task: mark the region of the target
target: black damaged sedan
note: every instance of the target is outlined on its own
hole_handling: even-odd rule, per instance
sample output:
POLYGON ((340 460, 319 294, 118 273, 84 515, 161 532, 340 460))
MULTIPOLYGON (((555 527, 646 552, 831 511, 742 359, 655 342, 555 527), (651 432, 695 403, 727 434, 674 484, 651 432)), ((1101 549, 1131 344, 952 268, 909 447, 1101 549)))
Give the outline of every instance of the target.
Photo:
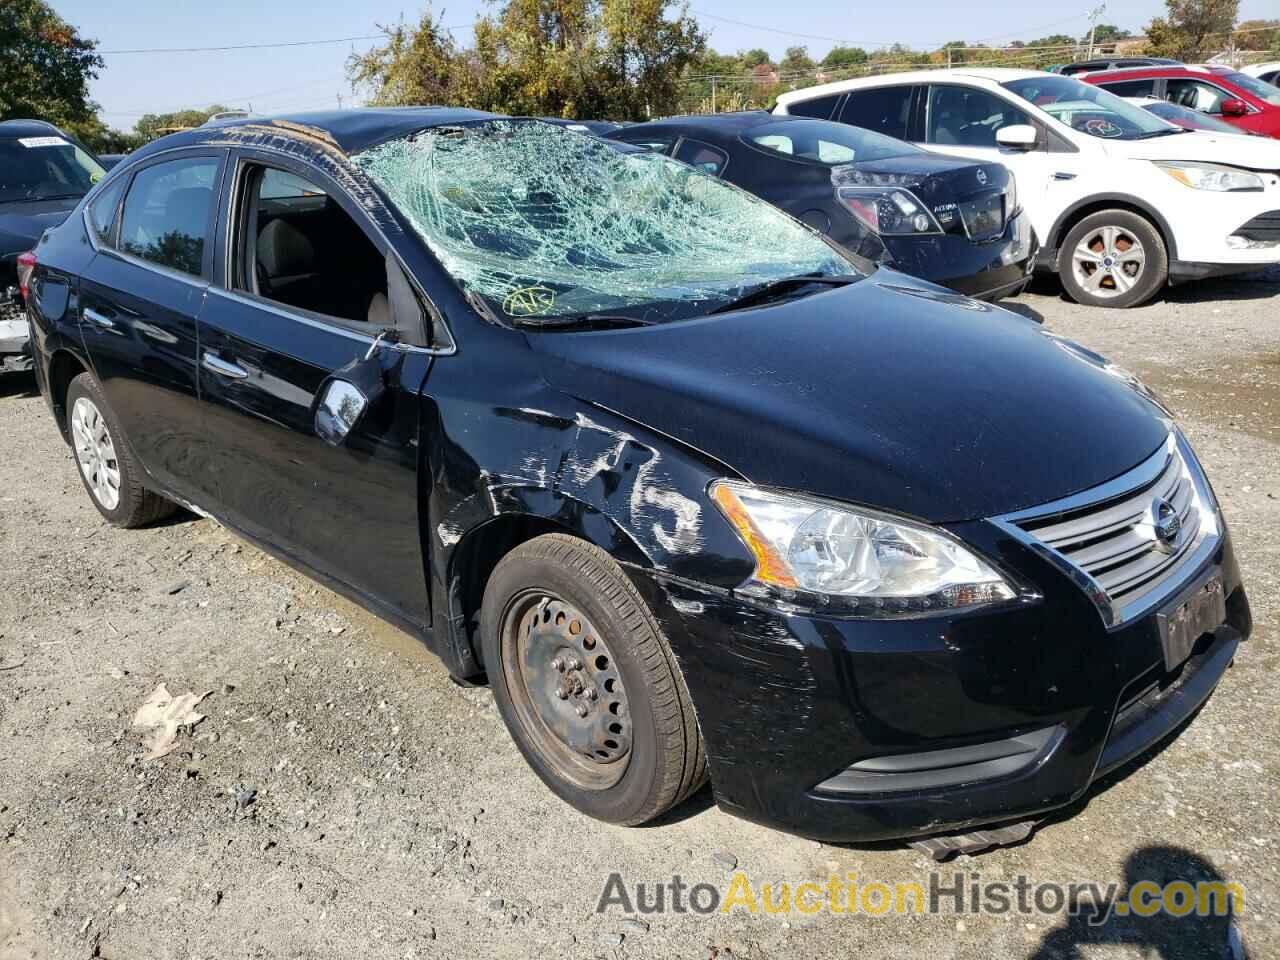
POLYGON ((756 111, 680 117, 630 126, 605 135, 609 138, 655 150, 736 185, 772 203, 854 253, 971 296, 992 300, 1018 294, 1029 282, 1037 248, 1030 222, 1019 206, 1014 175, 1002 165, 939 155, 901 141, 842 123, 756 111))
POLYGON ((619 824, 642 824, 680 802, 707 780, 726 811, 813 837, 841 840, 947 833, 994 821, 1031 820, 1080 796, 1095 778, 1169 735, 1209 696, 1250 629, 1249 608, 1225 523, 1195 455, 1162 406, 1122 370, 1014 315, 852 256, 750 194, 654 153, 627 154, 551 124, 450 109, 375 109, 234 122, 173 135, 130 155, 39 245, 27 297, 39 383, 97 510, 119 527, 151 523, 182 504, 218 521, 423 640, 461 681, 486 677, 516 745, 549 788, 583 812, 619 824))

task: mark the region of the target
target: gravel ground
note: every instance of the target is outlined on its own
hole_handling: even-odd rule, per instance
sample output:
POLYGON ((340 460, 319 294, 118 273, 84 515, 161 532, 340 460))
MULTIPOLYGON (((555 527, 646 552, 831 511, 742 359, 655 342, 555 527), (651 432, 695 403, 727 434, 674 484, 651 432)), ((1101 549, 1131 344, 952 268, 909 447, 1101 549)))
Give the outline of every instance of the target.
POLYGON ((1058 916, 850 916, 652 915, 641 924, 594 911, 607 877, 727 884, 734 862, 754 880, 817 880, 854 873, 861 880, 928 882, 931 863, 904 845, 825 846, 745 823, 717 811, 705 790, 659 826, 624 830, 585 819, 553 797, 522 762, 484 689, 460 689, 416 642, 286 568, 211 522, 184 516, 151 530, 128 532, 105 527, 82 490, 71 457, 26 377, 0 383, 0 639, 0 957, 213 958, 606 957, 611 958, 968 957, 1209 957, 1248 953, 1254 959, 1280 955, 1280 878, 1277 647, 1280 636, 1280 349, 1280 270, 1252 278, 1199 283, 1135 311, 1088 310, 1066 303, 1047 285, 1009 304, 1142 375, 1177 411, 1208 467, 1233 528, 1257 627, 1218 692, 1178 740, 1091 794, 1087 804, 1043 826, 1028 843, 945 865, 943 874, 1038 881, 1226 878, 1246 886, 1246 904, 1232 934, 1225 920, 1115 920, 1098 929, 1058 916), (165 759, 146 763, 132 715, 161 681, 173 694, 212 691, 197 709, 206 716, 165 759))

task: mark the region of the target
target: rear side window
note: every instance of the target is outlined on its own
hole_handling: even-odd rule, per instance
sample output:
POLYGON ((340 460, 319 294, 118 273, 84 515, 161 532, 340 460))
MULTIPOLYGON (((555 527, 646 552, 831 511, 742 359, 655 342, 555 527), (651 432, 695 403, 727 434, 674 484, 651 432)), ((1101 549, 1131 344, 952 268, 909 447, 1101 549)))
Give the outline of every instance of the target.
POLYGON ((646 150, 669 155, 674 144, 674 138, 657 135, 638 135, 634 137, 618 138, 628 143, 646 150))
POLYGON ((1222 114, 1221 103, 1232 96, 1225 91, 1214 85, 1197 80, 1176 78, 1167 80, 1166 91, 1166 98, 1173 103, 1208 114, 1217 115, 1222 114))
POLYGON ((913 86, 891 86, 851 92, 841 112, 840 121, 901 140, 906 139, 913 91, 913 86))
POLYGON ((1155 97, 1156 78, 1150 78, 1126 81, 1110 82, 1098 85, 1111 93, 1123 97, 1155 97))
POLYGON ((686 138, 682 140, 674 156, 675 159, 688 164, 712 176, 720 176, 728 162, 728 157, 723 151, 702 142, 686 138))
POLYGON ((89 207, 89 219, 96 238, 101 245, 112 246, 112 231, 120 199, 128 178, 126 176, 118 178, 104 189, 92 202, 89 207))
POLYGON ((153 263, 196 276, 201 275, 219 163, 215 157, 201 157, 172 160, 147 167, 136 174, 125 200, 121 220, 120 246, 125 252, 153 263))
POLYGON ((744 138, 751 144, 797 158, 832 165, 872 160, 880 160, 923 152, 921 148, 853 126, 833 122, 802 119, 798 120, 780 120, 752 128, 744 138))
POLYGON ((1029 117, 1003 98, 976 88, 942 85, 930 87, 926 130, 927 142, 939 145, 953 145, 971 147, 997 147, 996 132, 1006 126, 1031 123, 1029 117))
POLYGON ((826 120, 831 118, 835 107, 840 98, 841 94, 825 96, 793 102, 787 105, 787 111, 789 115, 813 118, 826 120))

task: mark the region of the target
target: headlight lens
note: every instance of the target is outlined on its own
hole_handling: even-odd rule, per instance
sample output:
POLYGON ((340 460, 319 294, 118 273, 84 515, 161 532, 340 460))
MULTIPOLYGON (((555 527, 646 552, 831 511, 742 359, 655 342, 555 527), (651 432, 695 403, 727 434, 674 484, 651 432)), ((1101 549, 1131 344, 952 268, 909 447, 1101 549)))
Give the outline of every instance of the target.
POLYGON ((906 520, 810 498, 777 493, 728 480, 713 483, 710 496, 755 556, 757 567, 749 586, 763 592, 782 591, 784 595, 808 594, 824 601, 836 601, 863 615, 890 615, 960 608, 1013 599, 1017 592, 993 567, 940 530, 906 520))
POLYGON ((1248 192, 1261 191, 1265 188, 1261 176, 1245 170, 1217 165, 1167 161, 1157 161, 1155 165, 1167 174, 1186 186, 1196 189, 1217 192, 1248 192))
POLYGON ((1016 181, 1016 178, 1013 171, 1009 169, 1006 196, 1006 216, 1011 217, 1019 212, 1016 181))

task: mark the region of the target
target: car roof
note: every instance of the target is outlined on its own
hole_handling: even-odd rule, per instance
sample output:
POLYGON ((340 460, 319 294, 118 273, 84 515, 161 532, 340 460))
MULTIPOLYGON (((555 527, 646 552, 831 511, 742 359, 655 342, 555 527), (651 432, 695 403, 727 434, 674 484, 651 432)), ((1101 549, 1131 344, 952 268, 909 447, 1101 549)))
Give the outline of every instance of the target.
POLYGON ((918 70, 884 74, 870 77, 842 80, 781 94, 778 98, 778 103, 784 105, 825 95, 837 94, 852 90, 900 84, 975 80, 994 84, 1049 75, 1042 71, 1010 68, 954 68, 946 69, 918 70))
POLYGON ((1233 68, 1214 64, 1177 64, 1172 65, 1142 66, 1086 73, 1080 76, 1091 76, 1095 74, 1102 74, 1109 80, 1120 78, 1223 76, 1236 72, 1233 68))
POLYGON ((45 121, 30 119, 14 119, 0 122, 0 138, 12 138, 56 135, 68 139, 64 133, 52 124, 45 121))
POLYGON ((283 132, 294 126, 299 133, 313 132, 322 135, 348 155, 358 153, 373 146, 429 128, 500 117, 501 115, 463 108, 428 106, 406 107, 367 107, 233 119, 171 135, 161 139, 168 147, 205 142, 212 136, 224 135, 238 127, 278 126, 283 132))
POLYGON ((809 119, 805 118, 774 115, 762 110, 754 110, 713 114, 699 114, 675 116, 633 125, 610 133, 611 138, 658 128, 678 128, 684 130, 712 131, 731 137, 753 127, 769 122, 809 119))

